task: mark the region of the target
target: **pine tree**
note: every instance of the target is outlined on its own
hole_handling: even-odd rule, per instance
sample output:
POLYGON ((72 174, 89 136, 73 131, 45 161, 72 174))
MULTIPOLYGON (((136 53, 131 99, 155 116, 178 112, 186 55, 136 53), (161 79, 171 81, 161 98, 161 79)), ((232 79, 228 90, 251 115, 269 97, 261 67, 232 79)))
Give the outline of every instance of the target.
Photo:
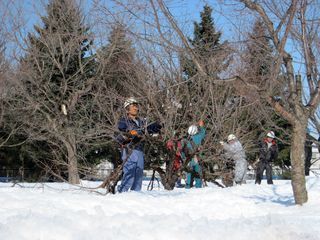
POLYGON ((92 72, 92 65, 88 64, 88 60, 87 56, 92 42, 88 40, 90 37, 88 31, 89 29, 84 25, 80 10, 74 1, 58 0, 51 0, 46 9, 48 15, 41 18, 44 25, 43 27, 35 26, 36 34, 29 34, 29 38, 30 46, 28 60, 34 65, 34 69, 37 70, 37 74, 45 81, 49 81, 51 89, 52 97, 60 101, 68 100, 75 88, 80 89, 85 82, 84 79, 88 77, 92 72), (66 92, 59 89, 67 84, 66 92))
MULTIPOLYGON (((231 110, 227 102, 233 97, 232 87, 226 84, 216 84, 216 80, 221 79, 221 74, 228 67, 231 56, 231 48, 228 42, 221 42, 222 33, 216 29, 214 21, 212 17, 212 8, 206 4, 200 14, 201 19, 200 22, 194 22, 194 29, 193 38, 189 40, 193 53, 205 74, 199 73, 197 68, 193 61, 194 57, 192 58, 187 55, 188 51, 183 54, 180 59, 181 66, 183 73, 183 77, 187 82, 183 95, 179 102, 181 102, 185 112, 181 114, 182 119, 179 123, 189 124, 181 127, 186 129, 190 123, 194 123, 202 119, 208 124, 207 132, 210 134, 205 139, 219 139, 223 140, 230 133, 226 132, 234 129, 236 125, 234 119, 239 111, 234 111, 238 107, 235 103, 231 110)), ((209 156, 203 156, 203 172, 207 179, 213 180, 219 176, 213 172, 214 166, 220 165, 221 159, 216 157, 220 152, 220 148, 216 144, 211 142, 211 147, 206 142, 202 149, 210 148, 215 153, 209 156)), ((176 126, 177 130, 182 126, 176 126)))
MULTIPOLYGON (((186 55, 181 55, 181 64, 184 77, 186 80, 190 80, 187 85, 188 89, 186 96, 182 101, 183 106, 191 106, 189 105, 198 106, 195 113, 194 110, 186 115, 190 115, 189 121, 192 121, 192 115, 203 115, 212 105, 212 103, 207 102, 209 97, 208 95, 210 91, 215 93, 220 92, 224 92, 227 88, 224 86, 216 86, 212 80, 219 80, 219 74, 227 68, 229 64, 230 54, 230 48, 228 42, 220 43, 221 32, 217 31, 212 16, 212 8, 205 4, 203 11, 200 13, 201 17, 200 23, 194 22, 194 28, 193 39, 189 39, 191 46, 207 76, 200 76, 196 67, 192 60, 186 55), (202 99, 198 98, 203 95, 202 99)), ((186 111, 190 111, 190 107, 187 107, 186 111)))
POLYGON ((254 24, 252 31, 249 35, 249 41, 248 39, 246 54, 244 60, 246 64, 246 71, 248 76, 253 76, 249 78, 250 83, 254 83, 261 87, 265 86, 265 85, 270 74, 272 69, 273 50, 268 36, 266 27, 261 20, 258 19, 254 24))
POLYGON ((133 91, 134 87, 133 86, 137 79, 135 67, 135 52, 131 42, 126 35, 125 25, 117 24, 113 27, 109 37, 109 41, 108 45, 102 48, 99 53, 98 56, 100 63, 100 69, 99 73, 103 80, 107 88, 115 92, 120 96, 127 97, 135 91, 133 91))
MULTIPOLYGON (((201 19, 200 23, 194 22, 194 33, 193 39, 189 40, 192 46, 194 51, 197 55, 207 74, 213 78, 217 78, 218 74, 226 68, 225 64, 228 57, 228 51, 227 42, 221 43, 220 44, 221 32, 216 30, 213 18, 212 17, 212 9, 209 5, 205 5, 203 11, 199 14, 201 15, 201 19)), ((182 58, 183 71, 187 77, 192 77, 197 73, 197 69, 191 60, 187 58, 182 58)))
MULTIPOLYGON (((125 26, 121 24, 115 24, 111 30, 108 39, 108 44, 100 48, 96 54, 96 76, 97 82, 94 86, 94 91, 98 97, 93 113, 90 114, 96 117, 96 122, 100 122, 107 126, 114 126, 118 116, 124 113, 123 105, 122 104, 124 99, 130 96, 134 96, 138 90, 139 80, 136 73, 137 69, 142 70, 136 66, 137 62, 135 58, 135 51, 130 40, 127 36, 125 26)), ((115 145, 115 141, 107 141, 101 137, 101 141, 95 139, 95 143, 87 148, 85 156, 88 161, 95 163, 107 159, 112 162, 115 167, 119 164, 119 158, 118 145, 115 145)), ((112 137, 114 133, 112 130, 112 137)))
MULTIPOLYGON (((274 53, 266 27, 260 19, 257 19, 254 23, 252 31, 249 36, 244 57, 244 65, 246 80, 251 84, 253 84, 262 90, 267 91, 269 84, 270 75, 272 72, 272 67, 274 63, 274 53)), ((289 164, 285 160, 289 158, 289 147, 287 143, 290 141, 290 134, 291 130, 290 125, 286 120, 274 113, 266 101, 261 100, 259 109, 265 113, 259 115, 259 119, 257 119, 257 124, 252 124, 252 132, 255 132, 256 139, 264 138, 266 130, 274 130, 276 133, 278 138, 286 141, 278 144, 279 150, 279 157, 275 165, 282 166, 289 164), (277 130, 273 127, 277 126, 277 130), (265 131, 261 130, 265 128, 265 131)), ((284 85, 279 85, 278 88, 272 89, 274 95, 281 95, 279 93, 284 90, 284 85)), ((248 97, 247 101, 249 102, 252 100, 249 92, 247 96, 248 97)), ((250 113, 256 115, 256 111, 250 113)))
POLYGON ((60 146, 61 150, 65 155, 65 163, 59 163, 63 166, 67 165, 68 171, 68 179, 70 183, 79 183, 78 165, 77 144, 80 138, 85 136, 84 131, 91 127, 90 113, 92 106, 90 99, 90 93, 92 81, 92 75, 94 72, 94 64, 89 52, 91 44, 89 30, 85 25, 80 9, 73 0, 50 0, 46 8, 47 15, 42 17, 43 27, 35 26, 36 33, 29 33, 29 47, 26 55, 21 62, 21 76, 24 88, 23 96, 20 101, 26 105, 25 114, 29 119, 25 118, 20 119, 24 122, 26 132, 27 131, 31 138, 45 140, 49 143, 55 145, 60 146))

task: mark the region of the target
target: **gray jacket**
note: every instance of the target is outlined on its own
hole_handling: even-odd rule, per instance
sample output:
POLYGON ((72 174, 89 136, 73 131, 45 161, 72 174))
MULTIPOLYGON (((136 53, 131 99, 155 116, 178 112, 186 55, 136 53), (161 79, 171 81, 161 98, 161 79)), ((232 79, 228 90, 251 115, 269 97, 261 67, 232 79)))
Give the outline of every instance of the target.
POLYGON ((241 144, 237 139, 233 144, 224 143, 223 145, 223 149, 224 147, 226 157, 234 160, 235 161, 245 161, 246 157, 245 152, 241 144))
POLYGON ((237 139, 233 144, 229 144, 227 143, 223 144, 223 147, 225 151, 225 155, 226 157, 235 161, 234 177, 234 181, 237 183, 242 183, 245 178, 246 173, 247 169, 247 164, 245 152, 241 144, 237 139))

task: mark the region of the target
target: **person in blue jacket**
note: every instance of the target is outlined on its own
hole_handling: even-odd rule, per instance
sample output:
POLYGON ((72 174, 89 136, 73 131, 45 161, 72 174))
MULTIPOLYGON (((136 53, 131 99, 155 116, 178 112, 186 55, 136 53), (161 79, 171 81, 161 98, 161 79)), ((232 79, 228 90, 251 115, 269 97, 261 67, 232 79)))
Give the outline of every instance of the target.
POLYGON ((149 134, 158 133, 160 132, 161 126, 159 123, 154 123, 147 125, 146 121, 138 116, 139 112, 139 102, 134 98, 132 97, 125 100, 124 107, 126 111, 126 116, 121 118, 118 123, 118 127, 120 134, 116 137, 118 141, 121 145, 121 157, 122 161, 125 161, 123 168, 123 176, 120 184, 117 189, 119 193, 129 191, 127 190, 139 191, 141 190, 142 184, 144 164, 144 145, 143 136, 148 132, 149 134))
POLYGON ((188 128, 188 132, 189 136, 187 142, 186 140, 187 148, 190 154, 191 152, 191 160, 189 163, 189 167, 191 171, 187 173, 186 177, 186 188, 190 188, 193 187, 193 181, 195 181, 195 187, 197 188, 201 188, 202 186, 202 171, 201 166, 199 162, 200 160, 198 152, 200 150, 201 144, 206 134, 206 132, 203 120, 199 121, 199 126, 193 125, 192 125, 188 128))

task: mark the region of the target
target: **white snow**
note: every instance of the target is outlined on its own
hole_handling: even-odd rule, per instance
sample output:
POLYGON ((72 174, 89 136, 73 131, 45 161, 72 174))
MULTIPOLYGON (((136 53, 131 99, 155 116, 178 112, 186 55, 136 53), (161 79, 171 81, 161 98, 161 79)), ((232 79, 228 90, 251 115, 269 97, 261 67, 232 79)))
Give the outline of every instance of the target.
MULTIPOLYGON (((148 181, 144 181, 143 192, 131 192, 113 195, 103 195, 66 184, 60 183, 32 184, 26 183, 12 187, 12 183, 0 183, 0 240, 7 240, 96 240, 100 239, 147 240, 204 239, 271 240, 275 239, 288 240, 299 240, 303 239, 314 240, 320 239, 320 177, 313 176, 307 178, 307 186, 309 198, 308 202, 302 206, 295 205, 290 181, 280 180, 274 181, 275 185, 267 185, 264 179, 261 185, 256 185, 251 181, 244 185, 222 189, 212 184, 205 188, 199 189, 176 189, 172 191, 167 191, 157 186, 153 191, 147 191, 148 181)), ((82 182, 82 186, 97 186, 100 182, 82 182)))

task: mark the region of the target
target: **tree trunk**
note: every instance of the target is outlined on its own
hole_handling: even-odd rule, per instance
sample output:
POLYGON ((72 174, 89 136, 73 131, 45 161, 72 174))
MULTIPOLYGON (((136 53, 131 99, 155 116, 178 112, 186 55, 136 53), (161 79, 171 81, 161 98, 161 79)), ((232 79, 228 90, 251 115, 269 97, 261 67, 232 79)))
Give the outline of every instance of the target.
POLYGON ((67 141, 65 143, 67 149, 68 167, 68 182, 71 184, 78 184, 80 183, 79 178, 78 167, 76 155, 76 143, 74 134, 70 133, 68 133, 67 141))
POLYGON ((291 183, 292 185, 295 201, 295 203, 301 205, 306 202, 307 202, 308 198, 306 187, 305 175, 304 166, 305 155, 304 150, 304 146, 306 138, 306 132, 307 122, 304 124, 299 122, 294 124, 293 129, 291 149, 291 158, 292 174, 291 172, 292 179, 291 183))
POLYGON ((172 171, 169 171, 168 168, 164 171, 159 167, 155 169, 158 172, 160 176, 161 182, 164 187, 164 189, 169 190, 173 190, 175 186, 175 184, 178 178, 177 174, 172 171))

